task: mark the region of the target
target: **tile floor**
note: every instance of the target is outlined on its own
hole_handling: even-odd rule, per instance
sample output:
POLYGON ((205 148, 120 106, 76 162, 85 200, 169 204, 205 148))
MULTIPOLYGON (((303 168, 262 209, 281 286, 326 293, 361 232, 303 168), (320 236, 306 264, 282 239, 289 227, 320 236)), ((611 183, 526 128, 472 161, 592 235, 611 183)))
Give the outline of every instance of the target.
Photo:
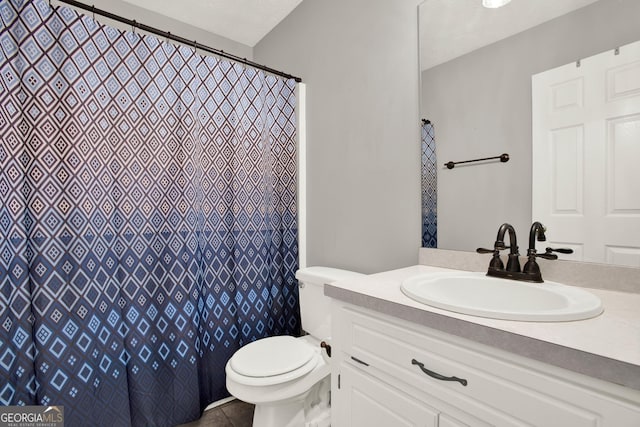
POLYGON ((203 416, 199 420, 178 426, 179 427, 251 427, 253 418, 254 406, 250 404, 237 400, 232 401, 224 404, 204 412, 203 416))

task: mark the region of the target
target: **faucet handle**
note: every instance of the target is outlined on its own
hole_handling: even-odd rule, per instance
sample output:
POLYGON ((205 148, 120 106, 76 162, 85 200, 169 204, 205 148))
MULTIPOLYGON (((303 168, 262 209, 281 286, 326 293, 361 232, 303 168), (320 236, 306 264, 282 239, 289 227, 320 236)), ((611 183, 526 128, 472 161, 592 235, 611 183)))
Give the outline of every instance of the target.
POLYGON ((478 253, 484 254, 493 253, 495 252, 495 249, 477 248, 476 251, 478 253))
POLYGON ((554 260, 558 259, 558 255, 557 255, 552 252, 555 252, 563 254, 572 254, 573 250, 572 249, 564 248, 559 248, 555 249, 550 247, 546 247, 545 253, 539 254, 534 254, 535 256, 546 259, 550 260, 554 260))
POLYGON ((553 248, 547 247, 544 253, 538 253, 540 254, 535 253, 535 250, 531 251, 531 249, 528 254, 531 257, 537 257, 549 260, 554 260, 558 259, 558 255, 554 254, 554 252, 565 254, 569 254, 573 253, 573 249, 563 248, 559 248, 555 249, 553 248))
POLYGON ((549 254, 553 252, 555 252, 565 254, 571 254, 574 252, 573 249, 565 248, 559 248, 555 249, 553 248, 547 247, 545 253, 549 254))

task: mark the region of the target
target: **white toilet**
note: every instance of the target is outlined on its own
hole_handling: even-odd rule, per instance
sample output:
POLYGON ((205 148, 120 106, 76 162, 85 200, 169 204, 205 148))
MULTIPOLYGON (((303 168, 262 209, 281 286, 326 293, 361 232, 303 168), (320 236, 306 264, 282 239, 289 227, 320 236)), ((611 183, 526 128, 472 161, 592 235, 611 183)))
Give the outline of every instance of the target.
POLYGON ((309 267, 297 271, 296 276, 299 282, 299 292, 302 329, 309 334, 298 338, 287 336, 268 337, 248 344, 237 351, 226 364, 226 385, 229 392, 238 399, 255 405, 253 427, 324 427, 330 425, 330 360, 320 345, 321 341, 329 342, 331 330, 330 307, 330 299, 324 295, 323 284, 362 275, 354 272, 324 267, 309 267))

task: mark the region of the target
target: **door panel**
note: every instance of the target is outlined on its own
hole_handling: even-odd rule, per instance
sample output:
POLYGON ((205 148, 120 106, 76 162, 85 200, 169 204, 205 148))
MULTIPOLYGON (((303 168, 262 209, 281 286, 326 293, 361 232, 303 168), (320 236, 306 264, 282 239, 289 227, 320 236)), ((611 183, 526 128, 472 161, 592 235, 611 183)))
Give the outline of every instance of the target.
POLYGON ((532 220, 541 222, 549 228, 548 237, 559 245, 580 249, 572 255, 561 258, 593 262, 605 262, 640 267, 640 41, 621 47, 617 53, 610 51, 582 60, 579 65, 570 64, 532 76, 533 142, 533 181, 532 220))

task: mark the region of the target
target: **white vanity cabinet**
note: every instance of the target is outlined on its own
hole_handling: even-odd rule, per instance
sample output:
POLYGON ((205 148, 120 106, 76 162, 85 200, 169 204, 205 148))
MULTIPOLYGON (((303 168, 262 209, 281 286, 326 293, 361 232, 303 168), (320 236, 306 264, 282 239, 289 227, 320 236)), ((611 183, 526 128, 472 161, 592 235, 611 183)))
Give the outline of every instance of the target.
POLYGON ((333 324, 332 427, 438 426, 443 427, 482 426, 599 427, 640 427, 640 392, 584 376, 409 322, 335 300, 332 307, 333 324), (435 379, 424 371, 450 379, 435 379))

